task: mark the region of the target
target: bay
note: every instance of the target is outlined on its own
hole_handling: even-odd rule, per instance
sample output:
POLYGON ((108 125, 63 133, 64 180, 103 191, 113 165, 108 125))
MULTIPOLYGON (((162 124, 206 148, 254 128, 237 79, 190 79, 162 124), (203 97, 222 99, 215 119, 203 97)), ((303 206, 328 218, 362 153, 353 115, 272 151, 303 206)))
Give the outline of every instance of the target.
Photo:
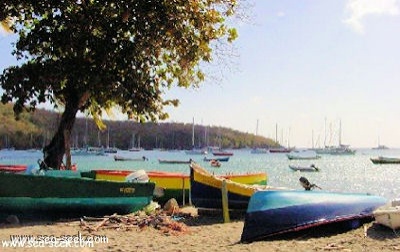
MULTIPOLYGON (((266 172, 268 176, 268 185, 273 186, 279 186, 302 190, 299 180, 301 176, 306 177, 311 183, 315 183, 325 191, 363 193, 369 193, 391 199, 400 197, 400 164, 394 164, 376 165, 371 162, 370 158, 379 156, 400 157, 400 149, 375 150, 369 149, 358 149, 355 155, 344 156, 324 155, 318 160, 289 160, 285 154, 253 154, 247 149, 240 150, 228 150, 233 153, 228 162, 221 162, 221 168, 214 168, 207 162, 203 161, 204 155, 188 155, 183 151, 165 151, 155 150, 149 151, 143 150, 138 152, 118 151, 117 155, 132 158, 146 157, 149 161, 114 161, 114 153, 103 156, 73 156, 72 161, 77 164, 79 171, 86 171, 92 169, 103 169, 132 170, 143 169, 147 171, 154 170, 189 173, 189 164, 160 164, 158 159, 171 160, 193 160, 214 174, 266 172), (289 164, 307 166, 314 163, 321 171, 303 173, 291 171, 289 164)), ((39 151, 26 151, 18 150, 14 151, 2 150, 0 154, 0 164, 36 164, 43 154, 39 151)), ((212 154, 206 156, 211 158, 212 154)))

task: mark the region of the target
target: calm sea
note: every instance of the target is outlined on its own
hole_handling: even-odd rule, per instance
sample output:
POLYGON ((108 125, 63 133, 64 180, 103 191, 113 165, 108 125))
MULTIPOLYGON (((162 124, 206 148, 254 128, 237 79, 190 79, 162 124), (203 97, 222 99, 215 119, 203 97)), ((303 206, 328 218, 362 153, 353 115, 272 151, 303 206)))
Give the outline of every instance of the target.
MULTIPOLYGON (((285 154, 251 154, 249 150, 232 150, 233 154, 228 162, 222 162, 221 168, 212 168, 208 162, 203 161, 204 156, 191 156, 182 151, 142 151, 138 152, 118 151, 117 155, 132 158, 146 157, 149 161, 133 161, 115 162, 112 154, 104 156, 72 156, 73 162, 77 164, 79 170, 83 171, 93 169, 126 169, 135 170, 139 169, 150 170, 158 170, 176 172, 189 173, 188 164, 159 164, 158 159, 177 160, 187 160, 192 159, 216 174, 258 172, 266 172, 268 176, 268 184, 272 186, 280 186, 298 189, 302 189, 298 179, 302 176, 306 177, 309 181, 318 185, 325 191, 370 193, 391 199, 400 197, 400 165, 374 165, 369 158, 379 156, 400 157, 400 149, 377 150, 365 149, 358 149, 355 155, 347 156, 339 156, 323 155, 321 159, 308 161, 289 161, 285 154), (307 166, 313 163, 320 168, 320 172, 306 173, 295 172, 289 169, 289 164, 307 166)), ((43 157, 41 152, 23 151, 9 151, 1 150, 0 155, 0 164, 33 164, 43 157)))

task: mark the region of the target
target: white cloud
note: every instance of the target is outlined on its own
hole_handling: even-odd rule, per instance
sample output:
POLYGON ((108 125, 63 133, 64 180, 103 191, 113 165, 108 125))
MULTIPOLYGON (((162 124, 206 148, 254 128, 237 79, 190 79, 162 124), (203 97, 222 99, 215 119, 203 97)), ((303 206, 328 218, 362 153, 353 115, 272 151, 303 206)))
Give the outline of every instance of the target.
POLYGON ((364 26, 362 20, 366 17, 370 15, 392 15, 392 16, 400 14, 399 6, 399 0, 348 0, 346 6, 346 10, 350 13, 350 17, 349 17, 343 21, 357 32, 362 33, 364 32, 364 26))

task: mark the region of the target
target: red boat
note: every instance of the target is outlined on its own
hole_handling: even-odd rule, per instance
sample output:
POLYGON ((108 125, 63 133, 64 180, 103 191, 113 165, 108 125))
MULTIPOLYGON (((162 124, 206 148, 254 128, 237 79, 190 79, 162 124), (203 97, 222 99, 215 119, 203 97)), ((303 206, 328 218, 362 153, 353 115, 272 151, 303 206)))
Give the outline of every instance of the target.
MULTIPOLYGON (((27 165, 20 165, 4 164, 0 164, 0 172, 10 172, 14 173, 25 172, 27 168, 27 165)), ((76 171, 77 169, 77 165, 75 164, 74 163, 70 169, 76 171)), ((65 166, 62 165, 60 169, 61 170, 65 170, 65 166)))
POLYGON ((26 170, 27 166, 28 165, 18 165, 4 164, 0 164, 0 172, 14 172, 12 173, 24 172, 26 170))

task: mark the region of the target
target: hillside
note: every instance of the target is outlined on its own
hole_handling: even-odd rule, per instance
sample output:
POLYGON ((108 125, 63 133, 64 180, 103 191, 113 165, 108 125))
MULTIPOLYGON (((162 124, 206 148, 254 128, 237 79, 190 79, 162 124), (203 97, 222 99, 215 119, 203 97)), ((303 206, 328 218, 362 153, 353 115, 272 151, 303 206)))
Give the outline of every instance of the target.
MULTIPOLYGON (((176 123, 147 123, 141 124, 130 121, 104 121, 108 128, 103 131, 99 131, 93 120, 84 118, 77 118, 73 132, 71 137, 72 141, 71 145, 76 147, 91 146, 107 146, 108 141, 110 146, 125 149, 139 146, 146 149, 160 148, 169 149, 192 149, 192 124, 176 123)), ((54 133, 60 118, 60 114, 42 109, 37 110, 33 113, 23 113, 19 120, 15 120, 11 104, 0 104, 0 148, 8 148, 13 147, 17 149, 43 148, 51 139, 54 133)), ((223 148, 236 148, 277 146, 273 140, 263 137, 254 135, 223 127, 208 127, 200 125, 195 125, 195 143, 196 147, 210 146, 219 146, 223 148)))

